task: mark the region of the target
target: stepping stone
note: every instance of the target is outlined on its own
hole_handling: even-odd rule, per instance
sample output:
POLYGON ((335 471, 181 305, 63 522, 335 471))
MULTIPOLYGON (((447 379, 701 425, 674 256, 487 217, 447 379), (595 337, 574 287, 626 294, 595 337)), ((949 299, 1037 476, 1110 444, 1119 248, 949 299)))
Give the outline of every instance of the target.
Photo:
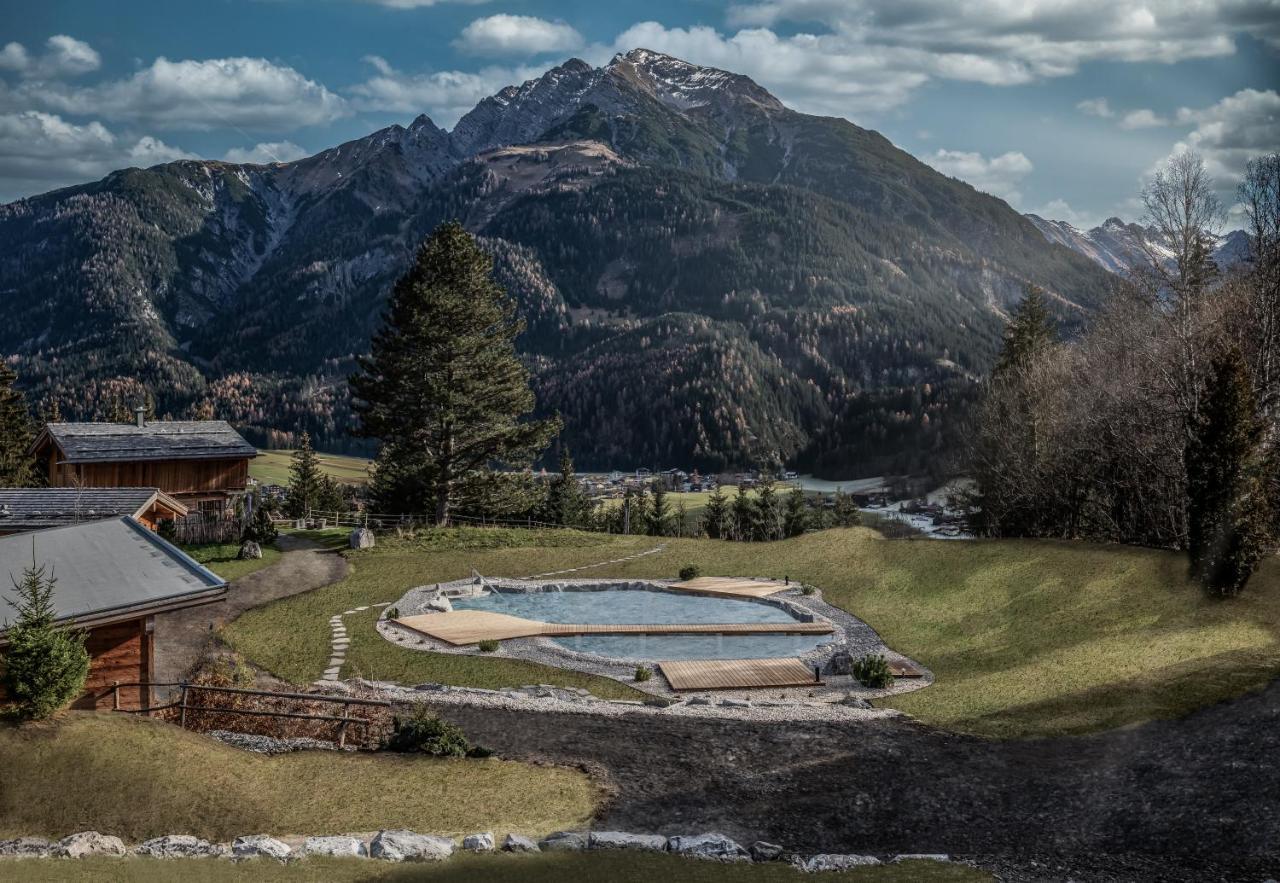
POLYGON ((356 612, 361 612, 366 610, 369 609, 367 605, 365 606, 360 606, 356 608, 355 609, 356 612))

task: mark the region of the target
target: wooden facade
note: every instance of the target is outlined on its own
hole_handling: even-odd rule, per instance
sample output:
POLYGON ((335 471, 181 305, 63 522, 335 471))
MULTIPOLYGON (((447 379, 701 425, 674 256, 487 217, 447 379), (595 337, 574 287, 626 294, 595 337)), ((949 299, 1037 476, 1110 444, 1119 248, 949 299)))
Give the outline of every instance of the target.
POLYGON ((50 487, 155 487, 185 502, 203 498, 213 499, 244 492, 248 481, 248 459, 192 460, 166 460, 72 464, 63 462, 55 444, 47 454, 50 487))
MULTIPOLYGON (((152 681, 154 656, 152 631, 153 617, 142 618, 100 626, 89 631, 86 646, 92 660, 84 695, 73 704, 73 708, 113 708, 112 685, 152 681)), ((150 689, 132 687, 119 690, 119 707, 124 710, 150 707, 150 689)))

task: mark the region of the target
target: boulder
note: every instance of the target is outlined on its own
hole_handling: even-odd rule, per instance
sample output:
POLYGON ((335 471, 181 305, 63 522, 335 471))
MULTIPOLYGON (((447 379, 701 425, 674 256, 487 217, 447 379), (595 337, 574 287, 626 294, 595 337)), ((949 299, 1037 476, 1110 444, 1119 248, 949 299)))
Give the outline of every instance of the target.
POLYGON ((783 847, 764 841, 756 841, 751 846, 749 851, 753 860, 757 862, 768 862, 778 860, 781 856, 783 852, 783 847))
POLYGON ((392 861, 434 861, 446 859, 452 854, 455 848, 454 841, 450 838, 421 834, 405 830, 379 831, 370 844, 370 853, 372 857, 392 861))
POLYGON ((826 666, 825 673, 831 675, 850 675, 852 670, 853 658, 852 654, 847 651, 840 651, 832 655, 826 666))
POLYGON ((196 837, 192 835, 176 834, 162 836, 148 840, 138 846, 135 851, 139 855, 157 858, 195 858, 224 856, 227 852, 226 847, 196 837))
POLYGON ((502 849, 507 852, 520 853, 526 853, 539 852, 540 850, 537 844, 532 840, 522 835, 508 833, 504 841, 502 849))
POLYGON ((592 831, 589 836, 589 848, 594 849, 621 849, 659 851, 666 851, 667 838, 661 835, 650 835, 608 831, 598 832, 592 831))
POLYGON ((261 559, 263 555, 260 545, 256 542, 251 540, 243 543, 240 548, 238 555, 239 560, 254 560, 261 559))
POLYGON ((349 546, 353 549, 365 549, 374 547, 375 543, 375 538, 373 532, 367 528, 363 527, 353 530, 349 536, 349 546))
POLYGON ((8 840, 0 840, 0 857, 35 858, 41 858, 50 856, 56 845, 43 838, 27 837, 8 840))
POLYGON ((466 836, 463 840, 463 849, 475 852, 486 852, 494 850, 495 846, 494 834, 491 832, 483 832, 466 836))
POLYGON ((945 862, 951 862, 949 854, 898 854, 891 859, 889 863, 897 863, 909 861, 922 861, 945 862))
POLYGON ((299 849, 300 854, 308 856, 343 857, 365 857, 369 854, 364 843, 361 839, 349 836, 315 836, 307 838, 299 849))
POLYGON ((589 839, 587 834, 576 832, 553 832, 538 843, 542 851, 580 851, 588 848, 589 839))
POLYGON ((231 849, 234 856, 240 858, 251 858, 262 857, 285 861, 291 856, 292 850, 288 845, 277 839, 265 834, 239 836, 232 842, 231 849))
POLYGON ((724 861, 746 861, 750 859, 749 853, 735 841, 721 834, 715 833, 706 833, 692 836, 675 836, 668 839, 668 850, 673 853, 680 854, 688 857, 724 861))
POLYGON ((440 596, 427 602, 427 609, 439 612, 451 612, 453 609, 451 602, 447 597, 440 596))
POLYGON ((52 854, 58 857, 75 859, 85 857, 108 856, 124 856, 127 850, 122 840, 114 836, 104 835, 95 831, 87 831, 70 835, 60 840, 52 850, 52 854))
POLYGON ((854 868, 881 864, 880 860, 872 856, 851 854, 821 854, 810 857, 803 865, 805 872, 840 871, 849 870, 854 868))

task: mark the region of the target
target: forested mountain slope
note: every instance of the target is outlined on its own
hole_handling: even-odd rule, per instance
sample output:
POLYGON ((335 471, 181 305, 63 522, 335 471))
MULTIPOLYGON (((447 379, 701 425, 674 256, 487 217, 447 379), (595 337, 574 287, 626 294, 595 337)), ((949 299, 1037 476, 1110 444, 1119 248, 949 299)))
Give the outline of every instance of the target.
POLYGON ((532 365, 542 406, 566 416, 566 437, 582 467, 695 465, 703 469, 786 462, 817 466, 829 475, 914 467, 938 454, 973 383, 995 356, 1005 309, 1029 282, 1045 287, 1067 327, 1083 319, 1107 293, 1108 275, 1084 256, 1051 242, 1006 203, 938 173, 873 133, 844 120, 798 114, 746 78, 637 49, 598 69, 575 60, 484 100, 447 133, 423 117, 295 162, 266 166, 190 161, 117 172, 100 181, 0 206, 0 353, 10 353, 36 400, 57 400, 65 417, 108 415, 118 403, 151 394, 163 414, 214 410, 263 442, 306 429, 327 449, 351 446, 345 377, 376 326, 386 293, 421 238, 442 219, 459 218, 485 241, 530 326, 520 343, 532 365))

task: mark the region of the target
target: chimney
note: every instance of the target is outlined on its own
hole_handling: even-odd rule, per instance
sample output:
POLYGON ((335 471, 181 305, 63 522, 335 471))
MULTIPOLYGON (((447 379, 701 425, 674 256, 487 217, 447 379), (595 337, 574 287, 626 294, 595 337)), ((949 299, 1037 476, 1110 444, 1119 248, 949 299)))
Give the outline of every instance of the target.
POLYGON ((135 421, 137 427, 142 428, 146 426, 146 408, 143 406, 137 406, 135 409, 135 421))

